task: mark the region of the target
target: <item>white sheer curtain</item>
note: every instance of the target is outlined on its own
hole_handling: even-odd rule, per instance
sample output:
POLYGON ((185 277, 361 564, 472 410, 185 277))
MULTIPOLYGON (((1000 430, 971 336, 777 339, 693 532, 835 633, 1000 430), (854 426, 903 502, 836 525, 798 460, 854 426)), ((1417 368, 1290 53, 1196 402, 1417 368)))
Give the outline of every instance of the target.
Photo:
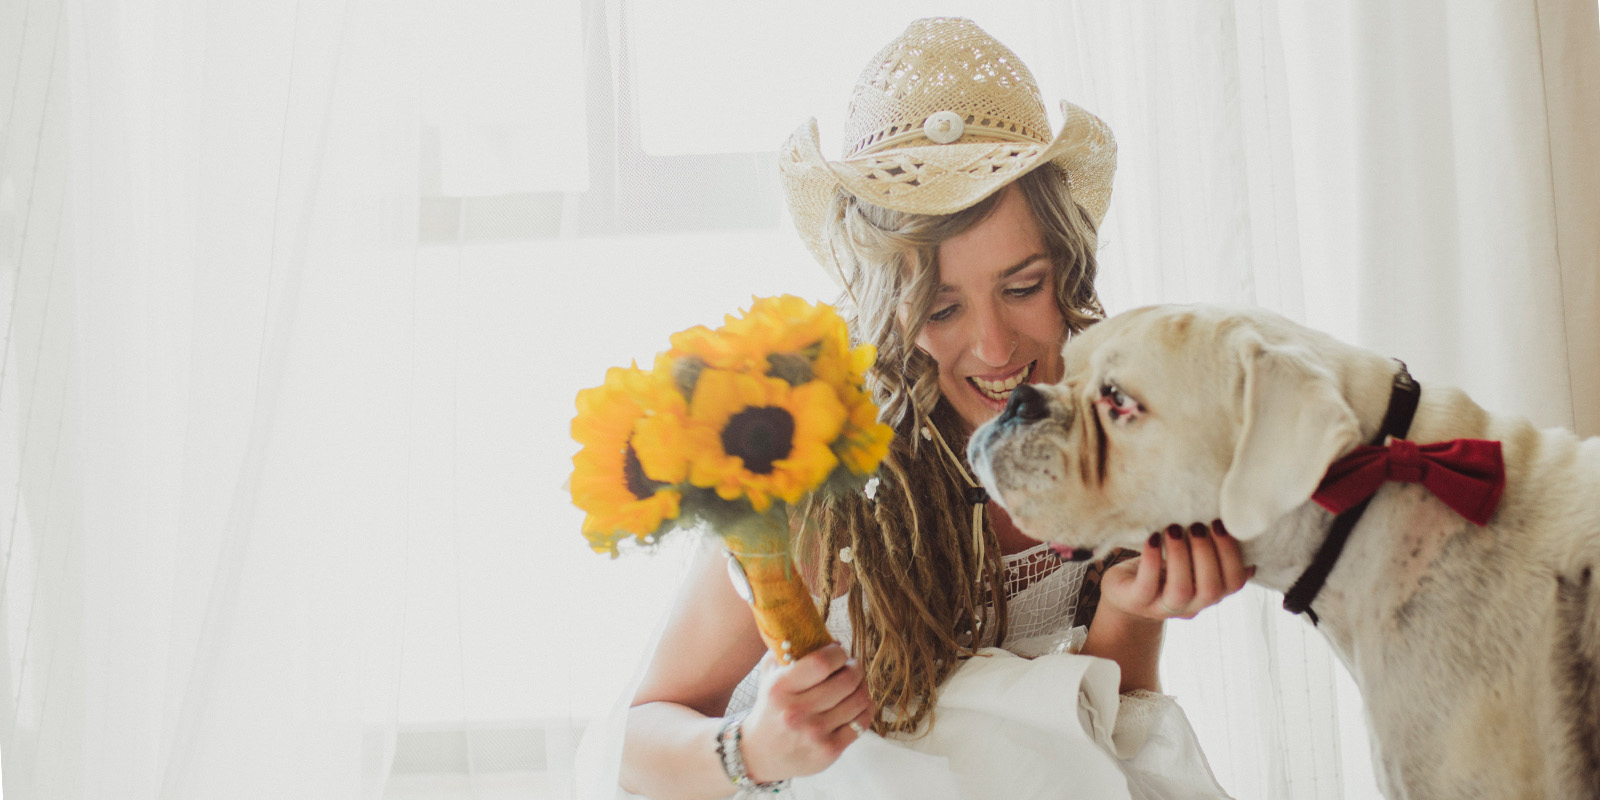
POLYGON ((414 446, 410 439, 416 175, 416 126, 391 91, 416 67, 387 41, 408 32, 367 8, 343 4, 33 3, 7 4, 5 174, 6 344, 0 398, 5 434, 5 791, 14 797, 378 796, 392 745, 407 546, 414 446))
MULTIPOLYGON (((734 2, 311 2, 11 0, 0 5, 0 531, 0 758, 9 797, 568 797, 575 735, 625 684, 674 587, 684 548, 610 563, 586 551, 565 493, 572 395, 612 365, 649 357, 673 330, 713 320, 759 293, 828 298, 832 288, 793 238, 775 188, 775 147, 805 116, 820 116, 825 148, 836 148, 847 88, 864 59, 916 15, 965 13, 1020 52, 1051 97, 1068 97, 1108 119, 1121 141, 1121 168, 1104 238, 1102 292, 1113 310, 1156 300, 1256 302, 1407 360, 1420 380, 1460 384, 1490 407, 1600 435, 1599 38, 1592 1, 1302 5, 1238 1, 1182 4, 823 2, 781 8, 734 2)), ((1241 798, 1374 797, 1357 696, 1315 632, 1254 590, 1172 631, 1163 665, 1225 784, 1241 798)))

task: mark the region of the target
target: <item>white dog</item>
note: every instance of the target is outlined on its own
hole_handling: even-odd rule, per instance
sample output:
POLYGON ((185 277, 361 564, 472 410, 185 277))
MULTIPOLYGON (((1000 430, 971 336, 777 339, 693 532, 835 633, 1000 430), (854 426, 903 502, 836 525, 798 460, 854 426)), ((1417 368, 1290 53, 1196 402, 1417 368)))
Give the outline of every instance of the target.
POLYGON ((1360 445, 1383 442, 1416 390, 1402 364, 1256 309, 1189 306, 1143 308, 1094 325, 1065 347, 1065 378, 1059 386, 1018 387, 1005 414, 975 432, 968 453, 985 486, 1025 533, 1065 545, 1082 559, 1139 543, 1173 520, 1221 519, 1257 570, 1255 582, 1289 594, 1285 604, 1307 607, 1363 691, 1381 784, 1389 798, 1600 798, 1600 610, 1600 441, 1487 413, 1457 389, 1424 384, 1404 440, 1384 451, 1360 445), (1340 461, 1339 471, 1390 476, 1354 521, 1345 550, 1326 544, 1336 516, 1311 498, 1343 508, 1366 492, 1323 483, 1331 465, 1354 449, 1366 462, 1340 461), (1470 465, 1427 463, 1430 451, 1466 448, 1470 465), (1503 456, 1504 493, 1474 469, 1503 456))

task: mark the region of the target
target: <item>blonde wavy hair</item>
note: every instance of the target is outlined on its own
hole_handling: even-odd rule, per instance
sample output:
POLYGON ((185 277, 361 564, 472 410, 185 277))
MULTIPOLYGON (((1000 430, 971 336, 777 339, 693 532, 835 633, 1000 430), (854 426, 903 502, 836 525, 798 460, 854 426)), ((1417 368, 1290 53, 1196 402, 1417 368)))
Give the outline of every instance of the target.
MULTIPOLYGON (((879 360, 867 379, 883 419, 897 431, 873 498, 852 494, 825 499, 808 508, 797 546, 802 563, 813 565, 824 597, 836 596, 842 579, 850 582, 848 608, 854 636, 852 650, 865 669, 869 691, 877 704, 874 728, 880 732, 915 732, 929 715, 935 690, 963 658, 1006 637, 1006 599, 1000 550, 990 523, 975 538, 962 468, 919 432, 931 425, 963 460, 967 436, 960 419, 939 391, 936 362, 914 344, 930 314, 939 283, 937 246, 986 219, 1008 188, 963 211, 945 217, 908 214, 870 205, 841 190, 833 201, 827 221, 828 242, 848 279, 840 305, 850 322, 853 339, 877 346, 879 360), (847 546, 853 556, 841 563, 839 551, 847 546)), ((1053 265, 1055 297, 1069 336, 1105 316, 1095 291, 1097 234, 1091 217, 1069 194, 1066 181, 1054 165, 1045 165, 1015 180, 1040 228, 1053 265)))

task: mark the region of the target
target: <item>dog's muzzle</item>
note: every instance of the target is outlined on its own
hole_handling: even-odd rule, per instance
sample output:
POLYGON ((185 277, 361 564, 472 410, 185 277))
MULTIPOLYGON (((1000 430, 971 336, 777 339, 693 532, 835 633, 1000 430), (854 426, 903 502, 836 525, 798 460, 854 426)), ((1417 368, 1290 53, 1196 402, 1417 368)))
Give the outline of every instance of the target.
POLYGON ((1027 384, 1021 384, 1013 389, 1007 404, 999 416, 977 428, 967 445, 967 456, 991 497, 999 498, 991 468, 990 449, 1006 430, 1050 417, 1048 402, 1044 394, 1027 384))
POLYGON ((1048 403, 1044 395, 1030 385, 1023 383, 1014 388, 1006 406, 997 420, 998 425, 1007 425, 1018 421, 1027 422, 1040 420, 1049 416, 1048 403))

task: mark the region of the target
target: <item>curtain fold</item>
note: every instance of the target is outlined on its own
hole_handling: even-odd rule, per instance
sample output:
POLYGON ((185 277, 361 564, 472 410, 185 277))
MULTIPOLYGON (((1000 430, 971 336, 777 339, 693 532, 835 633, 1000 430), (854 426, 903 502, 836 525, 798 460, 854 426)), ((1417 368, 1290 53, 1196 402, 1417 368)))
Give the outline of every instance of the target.
POLYGON ((128 4, 33 2, 21 5, 26 22, 1 183, 11 191, 20 175, 31 179, 20 236, 8 242, 7 284, 31 290, 9 297, 4 426, 20 440, 8 513, 4 620, 8 659, 5 791, 19 797, 381 796, 395 724, 402 565, 408 531, 397 500, 406 496, 407 329, 417 193, 415 99, 395 92, 410 65, 394 45, 410 32, 405 22, 359 4, 128 4), (25 243, 43 233, 55 240, 46 252, 25 243), (45 97, 26 103, 42 76, 45 97), (30 133, 38 152, 19 149, 30 133))

